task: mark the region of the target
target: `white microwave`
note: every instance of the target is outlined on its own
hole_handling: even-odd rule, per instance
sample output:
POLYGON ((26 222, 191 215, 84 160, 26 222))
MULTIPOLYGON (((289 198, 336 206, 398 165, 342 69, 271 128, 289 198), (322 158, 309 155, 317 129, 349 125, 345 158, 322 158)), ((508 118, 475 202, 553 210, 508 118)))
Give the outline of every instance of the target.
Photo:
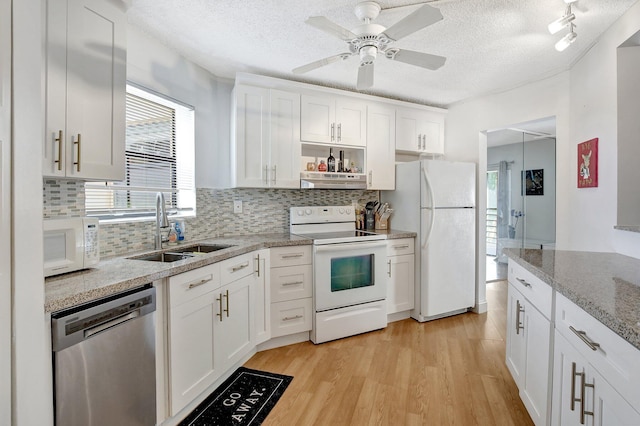
POLYGON ((98 263, 100 259, 99 250, 99 226, 97 218, 81 217, 53 219, 45 219, 43 223, 44 243, 44 277, 80 270, 87 268, 98 263))

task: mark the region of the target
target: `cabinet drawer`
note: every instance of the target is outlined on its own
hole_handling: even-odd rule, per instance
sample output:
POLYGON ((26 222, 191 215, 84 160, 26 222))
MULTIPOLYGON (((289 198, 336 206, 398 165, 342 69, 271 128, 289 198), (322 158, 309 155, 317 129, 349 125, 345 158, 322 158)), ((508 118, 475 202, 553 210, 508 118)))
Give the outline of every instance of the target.
POLYGON ((220 273, 219 264, 213 264, 177 275, 168 278, 169 288, 169 306, 174 307, 196 298, 220 287, 220 273))
POLYGON ((615 389, 633 406, 640 408, 640 351, 558 292, 556 296, 556 328, 615 389), (582 338, 589 342, 598 343, 594 351, 582 338), (576 330, 575 333, 570 327, 576 330))
POLYGON ((508 265, 508 281, 514 285, 522 294, 526 298, 548 319, 551 319, 552 307, 552 299, 553 291, 551 287, 547 284, 520 265, 510 259, 508 265))
POLYGON ((414 250, 415 238, 404 238, 402 239, 393 239, 387 241, 387 256, 396 256, 410 254, 414 254, 414 250))
POLYGON ((309 244, 304 246, 292 246, 271 248, 271 267, 277 267, 298 265, 311 264, 311 247, 309 244))
POLYGON ((312 297, 312 265, 299 265, 295 266, 276 268, 271 268, 271 280, 270 284, 271 290, 271 302, 277 302, 312 297))
POLYGON ((274 303, 271 304, 271 337, 278 337, 311 330, 312 326, 312 298, 301 299, 274 303))
POLYGON ((224 285, 228 284, 246 276, 253 274, 257 269, 257 264, 254 260, 256 254, 252 252, 243 255, 237 256, 219 263, 220 267, 221 280, 221 284, 224 285))

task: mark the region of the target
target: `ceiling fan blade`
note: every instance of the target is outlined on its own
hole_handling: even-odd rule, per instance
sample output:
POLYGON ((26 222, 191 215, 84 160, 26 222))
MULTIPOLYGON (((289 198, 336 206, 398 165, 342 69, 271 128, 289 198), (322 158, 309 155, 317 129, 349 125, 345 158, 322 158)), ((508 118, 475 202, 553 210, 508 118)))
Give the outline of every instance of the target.
POLYGON ((357 90, 362 90, 367 89, 373 86, 374 78, 374 63, 369 63, 367 64, 361 64, 358 71, 358 77, 356 86, 357 90))
POLYGON ((386 56, 390 59, 401 62, 421 67, 432 70, 438 69, 444 65, 446 61, 445 57, 410 50, 400 49, 390 49, 386 52, 386 56))
POLYGON ((419 30, 435 23, 443 19, 443 17, 439 9, 426 5, 424 5, 384 31, 384 34, 390 39, 396 41, 413 33, 419 30))
POLYGON ((313 17, 309 17, 305 22, 310 25, 316 28, 324 31, 341 39, 345 41, 349 41, 357 38, 357 35, 337 24, 336 24, 323 16, 317 16, 313 17))
POLYGON ((353 55, 350 53, 343 53, 318 60, 302 66, 296 68, 291 71, 295 74, 302 74, 327 65, 346 59, 353 55))

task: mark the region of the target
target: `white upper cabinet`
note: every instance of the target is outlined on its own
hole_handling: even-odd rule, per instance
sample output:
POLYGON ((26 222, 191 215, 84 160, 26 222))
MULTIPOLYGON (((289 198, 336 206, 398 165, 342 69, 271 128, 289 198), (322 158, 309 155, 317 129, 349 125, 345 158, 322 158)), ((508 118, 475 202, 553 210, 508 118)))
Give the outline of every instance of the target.
POLYGON ((366 119, 367 103, 356 99, 329 95, 313 95, 303 94, 301 102, 301 141, 331 144, 359 146, 367 146, 366 119))
POLYGON ((46 120, 43 153, 43 175, 94 180, 122 180, 124 176, 126 62, 126 19, 124 3, 119 1, 80 0, 74 1, 51 1, 46 2, 46 120))
POLYGON ((396 114, 396 150, 400 152, 415 153, 444 154, 444 129, 445 117, 443 113, 418 109, 406 108, 398 108, 396 114))
POLYGON ((298 188, 300 184, 300 94, 272 89, 243 85, 235 85, 235 111, 233 111, 235 139, 232 145, 232 179, 234 187, 273 188, 298 188))
POLYGON ((367 119, 367 132, 368 136, 367 143, 366 156, 367 188, 371 190, 395 190, 395 135, 396 131, 395 108, 391 106, 380 104, 371 104, 368 106, 367 119))

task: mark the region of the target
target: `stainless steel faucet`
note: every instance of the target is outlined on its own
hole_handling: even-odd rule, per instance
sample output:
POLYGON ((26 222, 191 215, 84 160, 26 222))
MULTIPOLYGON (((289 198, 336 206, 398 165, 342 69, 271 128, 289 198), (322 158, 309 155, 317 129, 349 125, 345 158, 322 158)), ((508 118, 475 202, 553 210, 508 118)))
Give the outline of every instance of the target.
POLYGON ((165 207, 165 200, 163 192, 158 192, 156 196, 156 210, 155 237, 155 249, 157 250, 162 249, 162 242, 168 242, 168 237, 163 238, 161 231, 161 229, 169 228, 169 223, 165 207))

